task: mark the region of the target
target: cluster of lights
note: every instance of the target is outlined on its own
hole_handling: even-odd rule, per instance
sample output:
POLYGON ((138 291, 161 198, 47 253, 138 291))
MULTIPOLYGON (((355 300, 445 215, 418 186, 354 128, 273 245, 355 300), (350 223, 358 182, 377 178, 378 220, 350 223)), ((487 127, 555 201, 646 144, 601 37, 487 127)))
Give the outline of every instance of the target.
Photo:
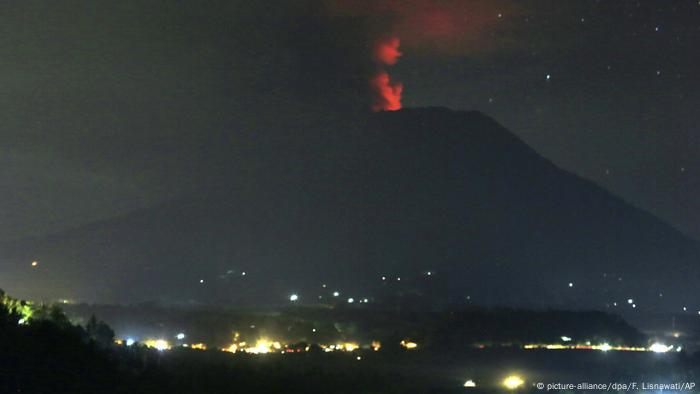
POLYGON ((282 344, 277 341, 272 341, 264 338, 260 338, 254 345, 249 344, 244 341, 236 343, 231 344, 229 347, 221 349, 223 351, 234 353, 240 352, 252 354, 265 354, 270 353, 276 351, 280 351, 282 348, 282 344))
MULTIPOLYGON (((535 349, 558 350, 597 350, 605 352, 610 351, 621 351, 644 352, 665 353, 674 349, 673 345, 669 346, 661 343, 655 343, 647 347, 613 346, 607 343, 602 343, 597 345, 593 345, 589 343, 584 344, 572 344, 568 345, 562 344, 528 344, 523 346, 524 349, 530 350, 535 349)), ((675 351, 680 351, 680 346, 675 351)))
MULTIPOLYGON (((525 381, 521 376, 514 374, 506 376, 501 382, 501 384, 505 389, 512 390, 516 390, 522 388, 525 383, 525 381)), ((476 388, 477 384, 475 380, 471 379, 467 379, 463 385, 464 388, 476 388)))
MULTIPOLYGON (((146 347, 155 349, 161 351, 170 350, 173 346, 170 342, 161 338, 156 339, 148 339, 142 342, 146 347)), ((133 346, 138 342, 133 338, 129 337, 124 339, 115 339, 114 342, 118 345, 133 346)), ((207 350, 207 345, 203 343, 199 343, 187 344, 186 343, 178 346, 198 350, 207 350)), ((179 341, 185 338, 184 333, 180 333, 175 336, 179 341)))
MULTIPOLYGON (((251 346, 245 342, 235 342, 225 348, 220 350, 233 353, 266 354, 276 352, 285 353, 302 351, 299 349, 294 349, 278 341, 274 341, 266 339, 261 339, 256 342, 254 346, 251 346)), ((348 341, 327 345, 318 345, 325 352, 353 352, 361 348, 361 345, 356 342, 348 341)), ((376 351, 380 351, 382 344, 378 341, 372 341, 370 345, 363 347, 376 351)), ((408 349, 416 349, 418 345, 413 342, 402 341, 400 345, 408 349)), ((309 351, 311 347, 307 346, 304 350, 309 351)))
MULTIPOLYGON (((348 304, 352 304, 356 302, 361 303, 359 304, 366 303, 370 303, 369 298, 365 298, 357 299, 357 301, 354 297, 350 297, 346 300, 348 304)), ((293 303, 299 301, 300 297, 298 294, 294 293, 294 294, 289 295, 288 300, 293 303)), ((334 291, 332 294, 333 297, 338 297, 342 294, 338 291, 334 291)), ((318 296, 318 299, 322 299, 324 297, 322 296, 318 296)), ((326 287, 325 283, 322 287, 326 287)))
MULTIPOLYGON (((256 341, 255 345, 250 345, 244 341, 240 342, 236 342, 221 350, 226 352, 235 353, 262 354, 275 353, 291 353, 303 351, 298 349, 292 348, 278 341, 276 341, 263 338, 256 341)), ((332 352, 337 351, 348 352, 352 352, 360 348, 360 344, 353 342, 343 342, 341 343, 326 345, 320 345, 324 352, 332 352)), ((381 346, 380 342, 374 341, 370 347, 377 352, 381 346)), ((307 346, 302 350, 309 351, 311 347, 307 346)))
POLYGON ((332 344, 328 346, 320 345, 324 352, 341 351, 352 352, 360 348, 358 344, 354 342, 343 342, 345 343, 332 344))

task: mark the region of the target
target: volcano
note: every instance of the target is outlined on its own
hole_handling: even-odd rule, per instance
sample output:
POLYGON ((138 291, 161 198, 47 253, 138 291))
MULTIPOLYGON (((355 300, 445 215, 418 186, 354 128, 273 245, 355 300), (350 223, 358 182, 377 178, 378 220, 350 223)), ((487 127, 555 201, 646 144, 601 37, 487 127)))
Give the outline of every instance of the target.
POLYGON ((341 296, 380 302, 388 297, 405 297, 434 304, 469 302, 487 304, 624 308, 631 298, 639 308, 674 309, 697 305, 692 291, 699 275, 695 264, 700 258, 699 244, 663 222, 588 181, 556 167, 492 119, 479 112, 461 112, 440 108, 420 108, 370 114, 356 129, 318 127, 312 142, 244 150, 231 149, 230 172, 207 180, 198 192, 159 205, 57 234, 1 244, 0 255, 4 259, 0 286, 13 294, 32 297, 64 297, 106 302, 157 300, 175 302, 219 302, 237 304, 285 302, 290 293, 298 294, 300 302, 326 302, 336 290, 341 296), (238 172, 236 163, 242 156, 258 163, 238 172), (40 269, 28 267, 31 260, 40 260, 40 269))

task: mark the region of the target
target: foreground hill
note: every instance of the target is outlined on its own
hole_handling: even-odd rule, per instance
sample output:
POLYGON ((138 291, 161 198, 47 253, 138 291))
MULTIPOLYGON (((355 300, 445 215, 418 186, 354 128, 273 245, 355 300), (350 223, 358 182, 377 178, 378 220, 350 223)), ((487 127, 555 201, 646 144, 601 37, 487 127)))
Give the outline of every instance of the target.
POLYGON ((152 208, 55 235, 1 245, 0 252, 5 262, 2 285, 24 296, 20 283, 31 283, 34 294, 40 285, 47 294, 103 301, 140 300, 250 302, 284 302, 290 293, 298 293, 303 303, 332 298, 332 291, 339 290, 343 299, 395 300, 494 303, 542 305, 568 304, 600 308, 631 308, 630 299, 640 308, 693 308, 698 300, 693 291, 700 254, 698 244, 646 212, 632 206, 590 182, 557 168, 496 122, 480 113, 428 108, 374 114, 358 127, 326 125, 306 130, 289 130, 314 135, 300 143, 290 138, 281 143, 229 147, 231 159, 219 175, 216 170, 196 195, 188 196, 152 208), (37 258, 43 264, 34 270, 27 263, 37 258))

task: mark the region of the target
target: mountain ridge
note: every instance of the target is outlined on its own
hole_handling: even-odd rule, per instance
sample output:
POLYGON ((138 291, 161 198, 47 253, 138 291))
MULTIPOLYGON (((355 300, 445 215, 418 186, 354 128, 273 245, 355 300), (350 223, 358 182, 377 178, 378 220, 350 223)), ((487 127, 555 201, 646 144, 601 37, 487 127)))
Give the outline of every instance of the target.
POLYGON ((226 175, 199 194, 170 201, 152 208, 45 237, 2 245, 4 260, 13 262, 9 276, 23 282, 39 278, 24 267, 31 258, 46 262, 48 272, 66 269, 67 273, 44 275, 40 282, 69 293, 75 276, 88 294, 75 297, 101 300, 169 298, 247 302, 281 300, 290 292, 329 296, 319 286, 325 282, 350 294, 378 299, 389 294, 411 294, 454 302, 467 299, 487 303, 555 305, 565 300, 587 306, 606 307, 634 298, 642 306, 673 304, 673 309, 692 302, 688 286, 672 284, 698 276, 690 267, 699 255, 697 243, 674 228, 589 181, 561 169, 526 145, 523 141, 483 113, 434 107, 373 114, 361 127, 329 131, 326 126, 308 129, 315 136, 311 144, 285 139, 283 144, 232 152, 232 160, 256 162, 244 174, 226 175), (151 286, 160 270, 168 270, 166 284, 162 289, 151 286), (394 282, 381 281, 381 276, 391 277, 394 282))

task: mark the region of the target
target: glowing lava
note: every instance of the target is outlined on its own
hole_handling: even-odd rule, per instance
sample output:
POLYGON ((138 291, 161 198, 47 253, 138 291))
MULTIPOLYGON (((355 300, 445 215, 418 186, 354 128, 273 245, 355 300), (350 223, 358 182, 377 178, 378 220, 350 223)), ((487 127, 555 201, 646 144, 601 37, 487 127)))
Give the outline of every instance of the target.
POLYGON ((382 71, 372 79, 371 84, 372 88, 376 95, 372 108, 373 111, 392 111, 401 109, 401 95, 403 88, 403 84, 395 82, 393 84, 387 72, 382 71))
POLYGON ((372 111, 392 111, 401 109, 401 96, 403 88, 402 84, 398 82, 392 82, 388 73, 380 67, 395 65, 402 53, 399 51, 400 41, 396 36, 378 40, 375 44, 373 58, 379 64, 380 68, 370 82, 371 87, 374 94, 372 106, 372 111))

